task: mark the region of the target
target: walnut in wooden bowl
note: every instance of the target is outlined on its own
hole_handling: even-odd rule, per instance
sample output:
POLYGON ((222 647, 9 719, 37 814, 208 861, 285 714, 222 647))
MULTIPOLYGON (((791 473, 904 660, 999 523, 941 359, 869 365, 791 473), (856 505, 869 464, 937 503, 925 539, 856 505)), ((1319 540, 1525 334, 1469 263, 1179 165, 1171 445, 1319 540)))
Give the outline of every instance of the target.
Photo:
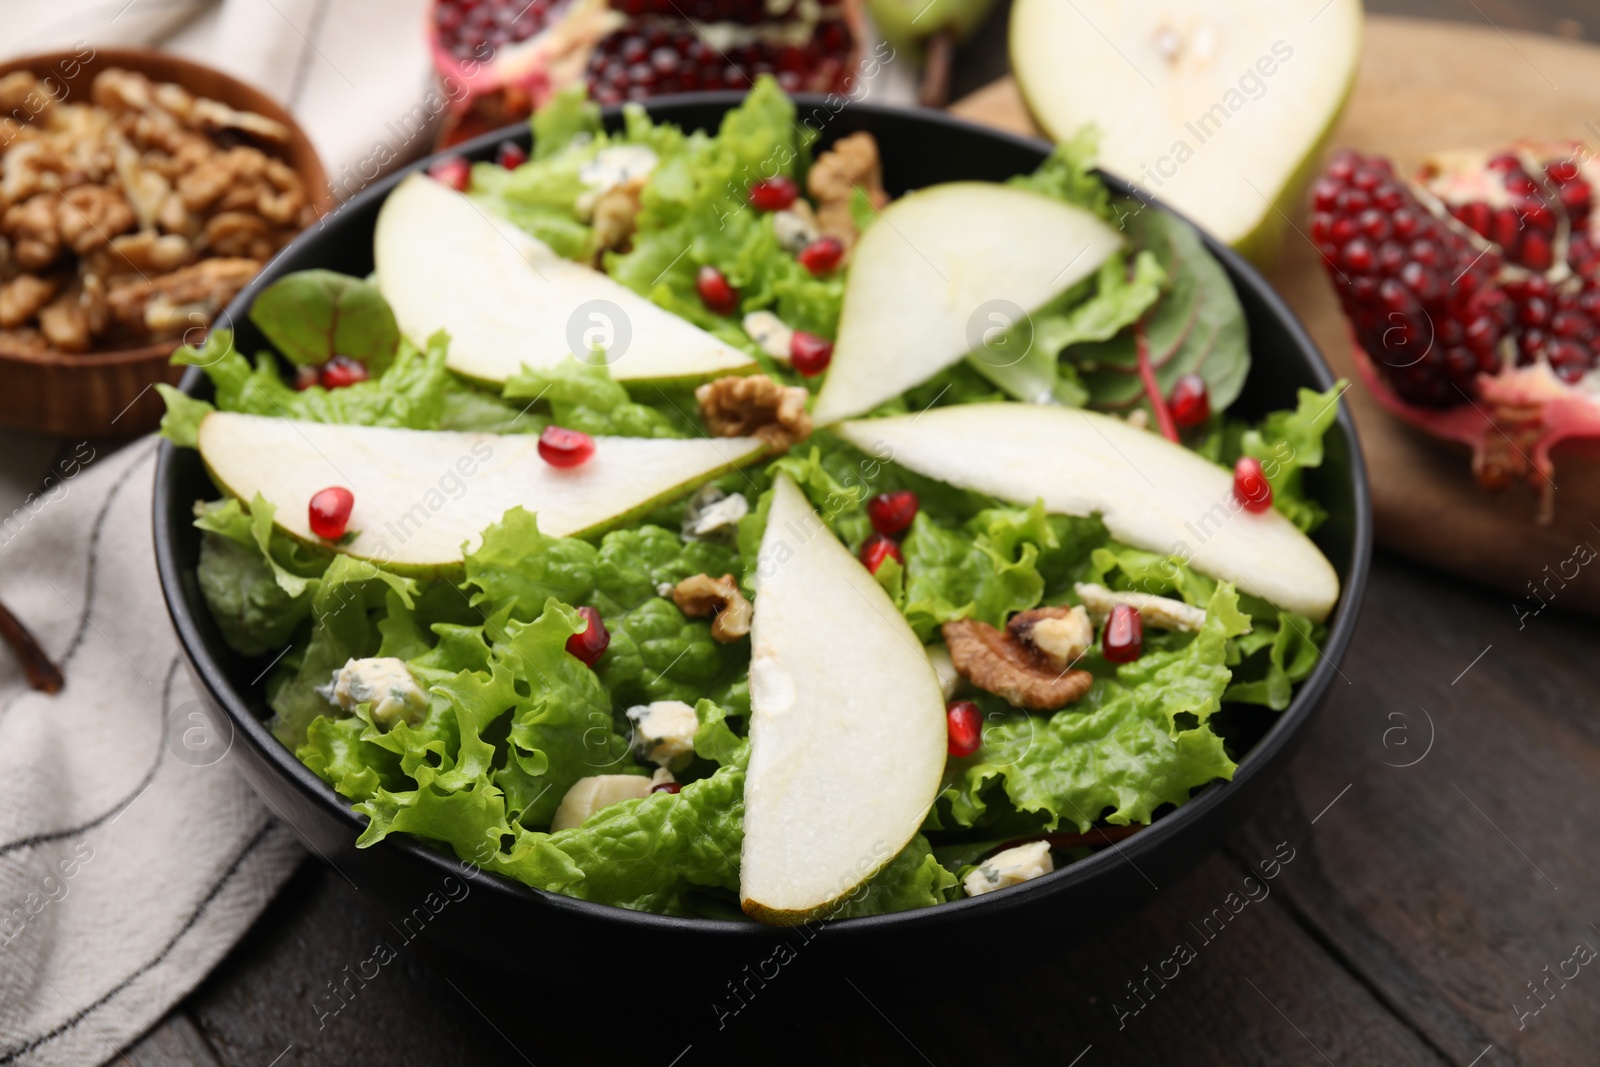
POLYGON ((158 52, 83 49, 78 52, 33 57, 0 66, 0 424, 49 433, 90 436, 131 435, 149 429, 161 412, 151 384, 177 379, 166 359, 179 344, 199 340, 214 319, 271 256, 333 203, 322 167, 304 134, 284 111, 261 93, 210 69, 158 52))

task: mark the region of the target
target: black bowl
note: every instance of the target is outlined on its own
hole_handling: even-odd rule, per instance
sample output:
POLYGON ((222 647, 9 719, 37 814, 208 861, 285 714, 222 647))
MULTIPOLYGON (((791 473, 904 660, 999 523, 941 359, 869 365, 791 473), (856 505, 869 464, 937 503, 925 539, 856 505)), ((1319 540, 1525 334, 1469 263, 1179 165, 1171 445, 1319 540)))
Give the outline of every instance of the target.
MULTIPOLYGON (((162 444, 157 471, 154 504, 155 543, 162 587, 176 630, 200 686, 232 721, 239 764, 250 783, 311 849, 390 915, 413 915, 409 927, 491 966, 558 953, 576 970, 592 959, 604 968, 630 946, 647 946, 669 958, 695 958, 713 985, 806 935, 735 921, 666 917, 574 900, 480 872, 469 884, 455 859, 419 841, 397 836, 362 851, 353 845, 365 821, 271 735, 257 678, 266 664, 238 656, 224 644, 199 591, 195 574, 200 538, 192 523, 193 502, 218 496, 196 452, 162 444), (435 915, 423 902, 444 887, 454 893, 435 915)), ((1131 912, 1213 850, 1227 831, 1248 816, 1269 781, 1283 769, 1328 691, 1355 626, 1366 582, 1371 546, 1370 492, 1352 420, 1342 408, 1321 468, 1308 472, 1310 489, 1331 513, 1315 539, 1340 573, 1343 589, 1317 669, 1241 760, 1233 782, 1212 785, 1147 830, 1054 873, 1006 891, 918 911, 832 922, 811 955, 895 953, 901 961, 938 955, 947 947, 933 934, 953 931, 1028 940, 1048 935, 1059 946, 1131 912)), ((1037 168, 1050 146, 934 114, 852 103, 838 110, 819 97, 801 97, 801 119, 820 131, 823 144, 858 130, 870 130, 881 146, 891 193, 954 180, 1002 180, 1037 168)), ((1254 356, 1251 374, 1234 411, 1249 417, 1295 404, 1297 387, 1329 388, 1335 379, 1300 323, 1260 276, 1232 251, 1207 237, 1206 245, 1226 268, 1247 312, 1254 356)), ((237 297, 226 314, 245 353, 268 347, 244 314, 261 289, 288 272, 317 267, 365 276, 372 268, 371 237, 379 204, 403 175, 395 173, 362 192, 287 248, 237 297)), ((654 118, 690 129, 714 127, 743 94, 718 92, 661 99, 647 105, 654 118)), ((529 130, 522 125, 477 139, 460 150, 472 160, 488 159, 503 139, 529 144, 529 130)), ((209 382, 192 368, 181 385, 191 396, 210 397, 209 382)), ((1125 182, 1107 178, 1117 194, 1134 195, 1125 182)))

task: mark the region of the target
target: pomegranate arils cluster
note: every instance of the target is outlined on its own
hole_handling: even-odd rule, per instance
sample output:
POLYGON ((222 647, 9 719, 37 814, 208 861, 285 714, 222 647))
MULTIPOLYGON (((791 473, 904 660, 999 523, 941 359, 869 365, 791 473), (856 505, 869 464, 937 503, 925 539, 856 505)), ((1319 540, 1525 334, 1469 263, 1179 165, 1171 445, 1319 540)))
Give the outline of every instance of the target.
POLYGON ((1432 157, 1412 182, 1396 174, 1390 162, 1342 150, 1313 187, 1310 229, 1360 345, 1357 367, 1385 408, 1432 433, 1473 447, 1473 471, 1482 485, 1497 489, 1523 478, 1541 492, 1541 522, 1553 515, 1551 448, 1563 441, 1600 439, 1600 223, 1594 203, 1600 168, 1595 150, 1582 145, 1521 142, 1503 151, 1452 151, 1432 157))
POLYGON ((515 0, 433 0, 432 50, 436 66, 453 95, 443 143, 451 144, 521 118, 569 84, 583 83, 592 99, 604 105, 686 91, 748 88, 762 75, 772 75, 786 91, 846 92, 855 73, 862 21, 858 0, 515 0))
POLYGON ((1341 151, 1314 186, 1310 234, 1319 249, 1362 347, 1373 357, 1398 394, 1411 403, 1433 407, 1454 406, 1474 396, 1476 375, 1496 372, 1500 366, 1499 342, 1509 322, 1509 303, 1488 295, 1501 262, 1496 252, 1480 248, 1429 211, 1386 161, 1341 151))

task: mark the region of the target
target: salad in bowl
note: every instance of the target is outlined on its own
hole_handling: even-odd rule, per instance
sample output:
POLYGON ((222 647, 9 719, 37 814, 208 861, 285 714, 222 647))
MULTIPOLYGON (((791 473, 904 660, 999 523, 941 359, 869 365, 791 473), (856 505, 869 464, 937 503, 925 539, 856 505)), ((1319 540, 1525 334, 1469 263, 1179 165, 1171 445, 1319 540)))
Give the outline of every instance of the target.
POLYGON ((778 85, 763 80, 712 134, 655 123, 637 107, 609 134, 582 96, 562 96, 533 118, 534 150, 474 164, 450 158, 398 181, 377 212, 370 277, 302 270, 259 290, 247 316, 273 350, 244 354, 224 328, 173 357, 209 376, 211 401, 166 388, 165 436, 198 453, 218 493, 195 504, 197 584, 220 635, 240 657, 259 657, 275 736, 365 821, 361 847, 401 834, 533 888, 641 912, 783 925, 916 909, 1007 890, 1110 847, 1232 776, 1239 758, 1317 665, 1340 578, 1310 537, 1328 514, 1306 487, 1338 412, 1338 391, 1300 390, 1297 406, 1250 421, 1229 414, 1251 366, 1245 316, 1225 271, 1181 218, 1111 195, 1085 136, 1013 181, 940 183, 891 198, 874 138, 859 131, 818 151, 778 85))

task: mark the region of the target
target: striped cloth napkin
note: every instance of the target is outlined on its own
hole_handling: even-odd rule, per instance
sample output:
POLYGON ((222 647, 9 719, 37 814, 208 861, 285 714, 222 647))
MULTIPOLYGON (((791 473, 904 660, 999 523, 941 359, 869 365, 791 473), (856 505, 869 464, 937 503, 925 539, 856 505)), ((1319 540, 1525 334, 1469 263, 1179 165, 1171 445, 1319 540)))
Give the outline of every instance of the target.
POLYGON ((152 555, 151 491, 156 443, 148 438, 103 458, 87 443, 63 453, 48 491, 0 519, 0 600, 24 621, 66 678, 56 696, 31 690, 9 652, 0 649, 0 1066, 102 1063, 155 1023, 228 952, 300 861, 302 849, 237 774, 228 721, 199 699, 165 616, 152 555))

